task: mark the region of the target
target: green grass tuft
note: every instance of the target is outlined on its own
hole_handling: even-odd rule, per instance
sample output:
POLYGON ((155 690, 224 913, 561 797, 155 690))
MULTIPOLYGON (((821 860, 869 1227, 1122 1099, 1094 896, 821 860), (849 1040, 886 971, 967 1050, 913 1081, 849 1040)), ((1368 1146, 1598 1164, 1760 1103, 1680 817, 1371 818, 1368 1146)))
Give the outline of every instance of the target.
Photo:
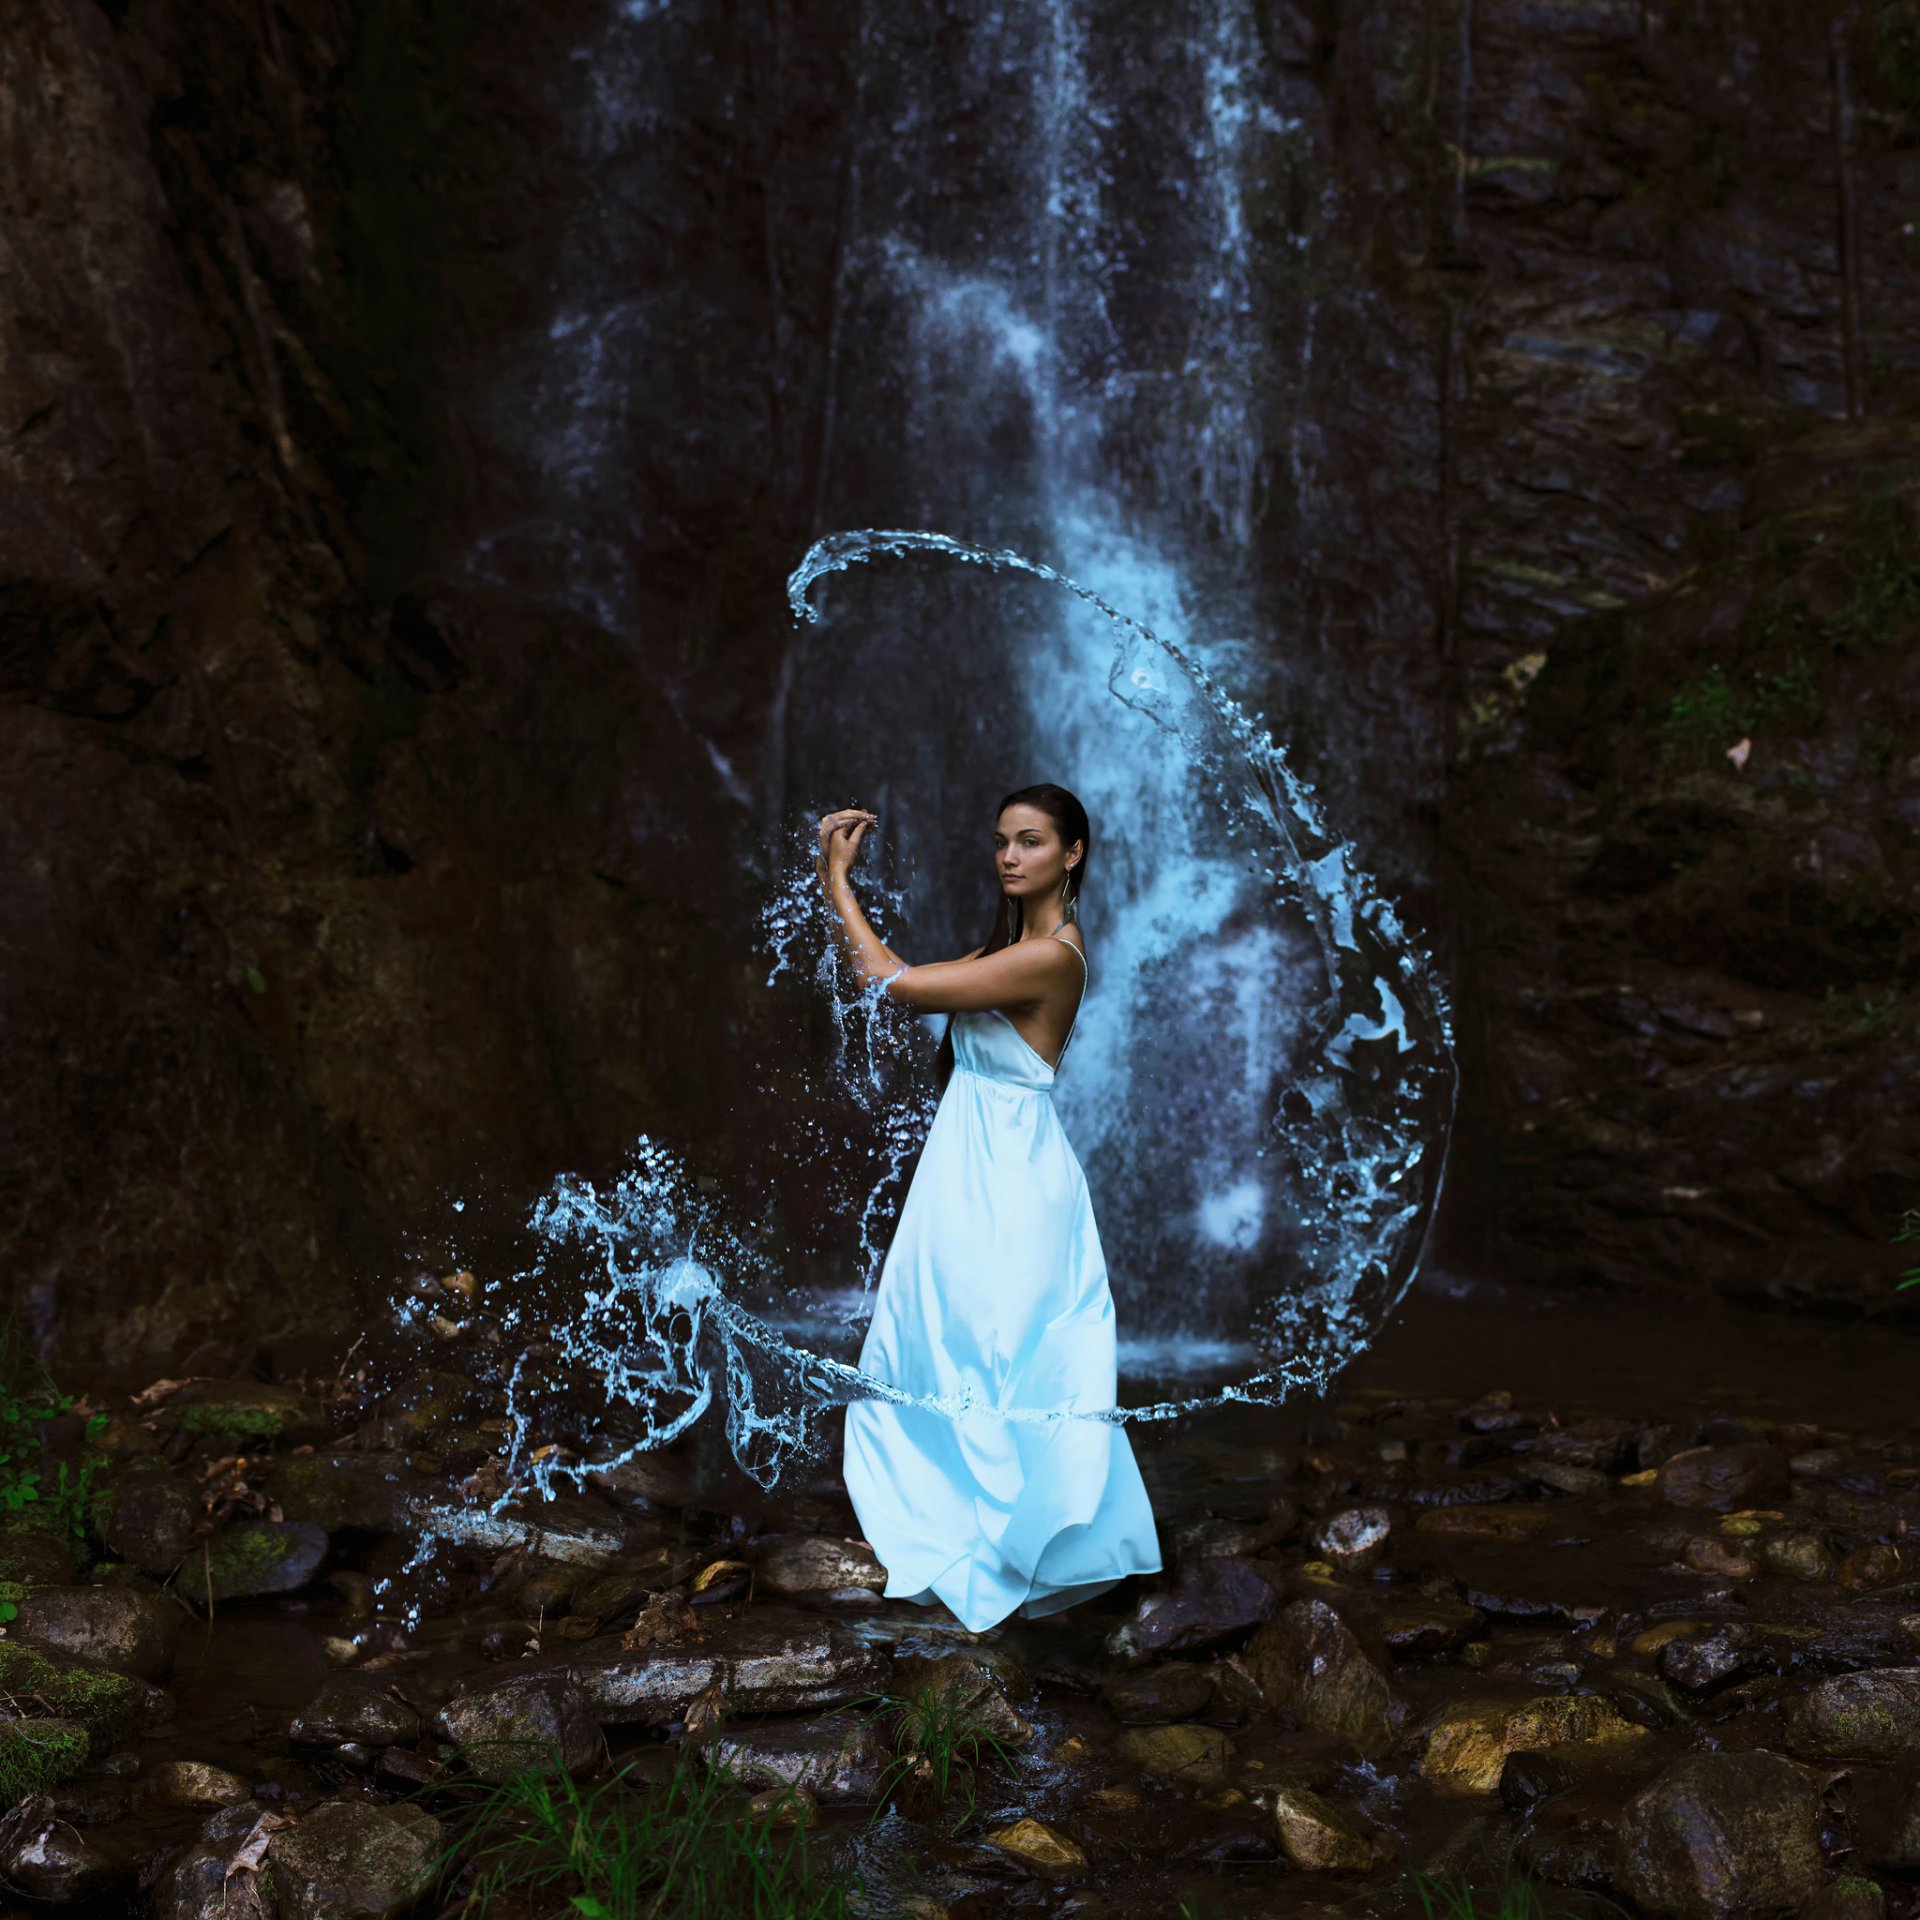
POLYGON ((1492 1889, 1477 1889, 1465 1875, 1456 1871, 1433 1875, 1413 1875, 1412 1884, 1426 1920, 1530 1920, 1552 1920, 1554 1910, 1549 1908, 1538 1885, 1525 1875, 1509 1875, 1492 1889))
POLYGON ((947 1830, 956 1835, 974 1818, 978 1804, 977 1786, 983 1769, 991 1764, 1016 1773, 1019 1757, 995 1735, 983 1692, 969 1695, 960 1688, 929 1681, 909 1697, 880 1693, 863 1696, 855 1705, 873 1704, 865 1722, 881 1724, 893 1756, 883 1771, 874 1819, 882 1818, 889 1805, 908 1815, 928 1805, 944 1809, 957 1798, 960 1811, 947 1830))
POLYGON ((748 1816, 741 1784, 722 1771, 695 1768, 684 1760, 661 1786, 640 1784, 626 1767, 589 1789, 564 1774, 519 1776, 489 1791, 462 1816, 442 1869, 450 1874, 464 1862, 465 1920, 479 1920, 498 1906, 508 1913, 568 1913, 589 1920, 790 1920, 850 1920, 858 1877, 824 1867, 803 1821, 776 1829, 772 1814, 748 1816))

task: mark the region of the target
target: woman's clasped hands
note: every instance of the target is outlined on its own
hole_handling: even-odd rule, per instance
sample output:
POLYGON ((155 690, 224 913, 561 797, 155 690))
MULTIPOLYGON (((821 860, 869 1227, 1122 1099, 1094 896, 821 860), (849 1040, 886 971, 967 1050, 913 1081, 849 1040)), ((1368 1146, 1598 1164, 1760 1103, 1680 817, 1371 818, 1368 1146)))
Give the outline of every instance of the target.
POLYGON ((844 808, 822 815, 818 830, 820 851, 816 858, 817 869, 823 878, 834 878, 847 874, 867 832, 877 823, 878 815, 861 808, 844 808))

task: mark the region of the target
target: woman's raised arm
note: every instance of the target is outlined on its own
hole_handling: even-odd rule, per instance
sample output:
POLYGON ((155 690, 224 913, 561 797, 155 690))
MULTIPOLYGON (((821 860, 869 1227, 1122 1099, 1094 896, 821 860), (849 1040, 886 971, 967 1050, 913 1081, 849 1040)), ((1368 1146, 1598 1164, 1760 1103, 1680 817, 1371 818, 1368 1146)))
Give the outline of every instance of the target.
POLYGON ((965 958, 913 966, 884 944, 867 919, 851 883, 850 866, 876 816, 863 809, 845 809, 823 816, 819 828, 821 851, 817 865, 828 904, 835 918, 840 942, 862 987, 883 983, 889 998, 917 1012, 954 1012, 1023 1007, 1044 999, 1052 985, 1074 967, 1055 940, 1026 940, 985 955, 979 948, 965 958))
POLYGON ((987 955, 908 967, 887 981, 887 996, 919 1013, 1005 1010, 1031 1005, 1046 999, 1054 986, 1070 975, 1074 986, 1081 980, 1079 964, 1068 957, 1063 940, 1034 939, 1018 942, 987 955))

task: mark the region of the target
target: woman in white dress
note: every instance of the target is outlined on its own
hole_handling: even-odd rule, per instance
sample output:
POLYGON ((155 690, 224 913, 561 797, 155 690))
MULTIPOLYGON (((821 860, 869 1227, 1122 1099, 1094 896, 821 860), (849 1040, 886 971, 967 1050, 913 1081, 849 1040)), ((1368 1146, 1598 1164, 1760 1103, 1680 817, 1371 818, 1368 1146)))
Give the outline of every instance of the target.
POLYGON ((992 845, 1004 908, 988 943, 959 960, 908 965, 874 933, 851 886, 850 867, 876 815, 853 807, 820 820, 821 880, 855 976, 915 1012, 950 1015, 940 1053, 944 1087, 883 1267, 859 1364, 868 1374, 923 1399, 970 1396, 959 1414, 870 1397, 847 1407, 843 1455, 846 1486, 866 1538, 887 1570, 886 1596, 946 1605, 968 1630, 981 1633, 1015 1611, 1030 1618, 1054 1612, 1162 1565, 1150 1503, 1123 1425, 1074 1415, 1114 1410, 1117 1388, 1115 1310, 1085 1178, 1050 1098, 1090 974, 1075 907, 1084 889, 1091 832, 1084 808, 1066 790, 1046 783, 1009 794, 998 809, 992 845), (1011 1410, 1057 1417, 1005 1418, 1011 1410))

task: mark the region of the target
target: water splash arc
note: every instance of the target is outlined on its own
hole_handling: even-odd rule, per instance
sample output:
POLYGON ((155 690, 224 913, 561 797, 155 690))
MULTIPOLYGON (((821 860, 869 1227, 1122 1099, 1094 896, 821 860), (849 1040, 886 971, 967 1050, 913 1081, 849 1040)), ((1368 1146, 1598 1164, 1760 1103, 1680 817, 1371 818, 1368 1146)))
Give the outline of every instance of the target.
MULTIPOLYGON (((1029 576, 1070 594, 1109 623, 1113 644, 1106 691, 1171 737, 1202 778, 1275 908, 1298 912, 1324 976, 1307 1009, 1285 1096, 1270 1117, 1270 1139, 1288 1172, 1304 1231, 1302 1268, 1262 1301, 1252 1331, 1256 1368, 1208 1392, 1091 1412, 994 1408, 1013 1420, 1162 1421, 1230 1403, 1271 1404, 1320 1387, 1365 1345, 1412 1281, 1442 1189, 1456 1085, 1448 1002, 1433 968, 1275 743, 1190 653, 1061 572, 1009 549, 973 546, 932 531, 872 529, 832 534, 811 546, 786 583, 796 622, 822 622, 809 593, 826 576, 886 558, 952 563, 1029 576)), ((505 1362, 509 1441, 497 1512, 529 1486, 548 1496, 665 1446, 722 1406, 728 1447, 743 1470, 771 1490, 794 1461, 818 1453, 824 1415, 858 1397, 879 1397, 960 1416, 986 1407, 972 1389, 936 1398, 915 1396, 808 1345, 744 1303, 751 1284, 782 1284, 777 1262, 736 1227, 669 1148, 642 1136, 621 1178, 608 1186, 562 1175, 531 1211, 536 1257, 514 1277, 489 1340, 505 1362), (558 1401, 607 1410, 585 1418, 579 1451, 539 1444, 558 1401)), ((795 822, 792 862, 761 918, 770 982, 806 963, 833 998, 840 1047, 832 1070, 843 1088, 886 1117, 884 1169, 858 1210, 863 1253, 877 1267, 881 1192, 914 1155, 932 1110, 929 1094, 884 1114, 909 1019, 875 987, 851 994, 833 953, 813 876, 810 826, 795 822)), ((869 906, 884 934, 901 901, 878 887, 869 906)), ((419 1297, 400 1303, 400 1320, 418 1327, 433 1309, 419 1297)))

